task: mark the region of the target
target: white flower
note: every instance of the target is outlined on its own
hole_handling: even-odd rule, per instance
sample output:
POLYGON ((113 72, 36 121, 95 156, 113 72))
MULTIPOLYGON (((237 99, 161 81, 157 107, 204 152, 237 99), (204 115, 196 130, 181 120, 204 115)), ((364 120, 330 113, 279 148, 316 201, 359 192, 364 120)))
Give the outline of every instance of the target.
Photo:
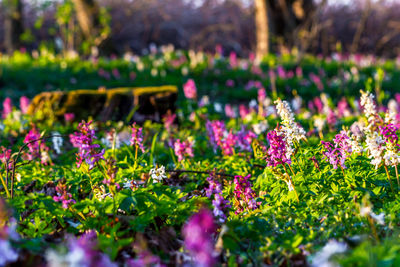
POLYGON ((159 182, 160 182, 164 179, 167 178, 164 165, 158 168, 154 168, 150 170, 150 175, 153 180, 154 183, 159 182))
POLYGON ((286 178, 287 176, 288 178, 284 180, 288 187, 289 192, 290 191, 293 191, 294 189, 293 185, 290 178, 289 178, 287 174, 285 174, 286 178))
POLYGON ((385 114, 385 123, 390 124, 396 124, 396 111, 395 111, 388 109, 386 113, 385 114))
POLYGON ((372 207, 368 204, 366 205, 362 205, 360 208, 360 215, 363 216, 369 216, 377 222, 377 223, 381 225, 385 225, 385 223, 384 219, 385 215, 384 213, 380 213, 379 215, 375 214, 372 210, 372 207))
POLYGON ((367 149, 368 150, 370 155, 369 158, 372 159, 371 162, 372 165, 375 165, 376 170, 377 169, 382 161, 383 157, 382 156, 384 150, 384 146, 383 145, 385 142, 382 138, 377 132, 373 132, 373 133, 367 135, 366 141, 367 149))
POLYGON ((368 92, 365 92, 361 90, 361 97, 360 102, 363 107, 364 112, 369 124, 371 124, 369 126, 374 124, 375 119, 375 115, 377 114, 376 106, 374 103, 374 95, 368 92))
MULTIPOLYGON (((284 138, 289 138, 291 142, 294 138, 296 141, 300 141, 301 139, 305 139, 305 134, 306 134, 303 128, 297 124, 295 123, 294 116, 291 109, 289 105, 286 101, 282 101, 279 99, 274 102, 276 105, 277 112, 280 117, 282 120, 282 129, 281 131, 286 133, 284 138)), ((287 141, 286 143, 291 143, 287 141)))
POLYGON ((311 266, 314 267, 334 267, 338 266, 337 264, 330 261, 331 256, 335 254, 342 253, 344 253, 347 249, 347 244, 333 240, 329 240, 327 244, 318 252, 315 254, 311 262, 311 266))
POLYGON ((314 125, 317 129, 319 132, 323 132, 322 131, 325 125, 326 121, 325 119, 320 116, 316 117, 314 121, 314 125))
POLYGON ((252 125, 254 132, 258 135, 259 135, 267 130, 269 126, 267 121, 260 121, 259 123, 255 124, 252 125))
POLYGON ((384 219, 385 215, 384 213, 381 213, 378 215, 372 212, 371 211, 370 215, 377 223, 381 225, 385 225, 384 219))
POLYGON ((257 108, 258 104, 257 105, 257 100, 253 99, 252 99, 249 104, 249 107, 252 108, 257 108))
POLYGON ((297 95, 292 101, 292 104, 293 108, 296 112, 300 110, 302 103, 302 99, 301 97, 297 95))
POLYGON ((222 104, 218 102, 215 102, 214 104, 214 108, 216 112, 221 113, 223 111, 222 104))
POLYGON ((57 132, 53 132, 52 135, 53 135, 52 138, 53 147, 55 151, 57 154, 61 154, 61 148, 63 144, 63 138, 59 135, 61 134, 57 132))
POLYGON ((0 239, 0 266, 4 266, 8 263, 16 261, 18 258, 18 254, 11 246, 8 240, 4 240, 0 239))

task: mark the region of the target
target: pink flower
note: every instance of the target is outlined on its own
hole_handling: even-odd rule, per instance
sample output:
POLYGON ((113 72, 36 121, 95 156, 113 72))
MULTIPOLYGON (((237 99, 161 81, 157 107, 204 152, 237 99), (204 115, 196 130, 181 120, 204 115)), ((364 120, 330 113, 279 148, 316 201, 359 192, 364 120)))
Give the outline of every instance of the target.
POLYGON ((236 116, 235 112, 231 105, 230 104, 226 104, 225 107, 225 115, 229 118, 235 118, 236 116))
POLYGON ((73 113, 65 113, 64 116, 65 121, 68 122, 72 122, 74 120, 75 116, 75 114, 73 113))
POLYGON ((27 160, 33 160, 36 158, 40 158, 42 163, 45 164, 47 163, 48 159, 47 157, 42 157, 43 153, 49 150, 45 143, 41 140, 38 140, 42 137, 36 127, 33 127, 28 133, 25 137, 24 142, 27 146, 29 151, 25 153, 24 156, 27 160))
POLYGON ((144 153, 143 138, 142 127, 140 127, 136 126, 136 123, 133 123, 131 130, 132 131, 131 138, 130 143, 131 141, 131 146, 136 146, 138 149, 139 147, 143 154, 144 153))
POLYGON ((237 174, 234 178, 234 183, 235 187, 234 191, 235 199, 235 205, 237 209, 234 214, 238 214, 242 212, 246 209, 254 210, 258 207, 260 203, 257 203, 255 199, 256 194, 255 193, 252 188, 252 184, 250 180, 251 176, 250 174, 244 177, 237 174))
POLYGON ((288 158, 286 144, 284 140, 284 137, 278 134, 276 130, 274 130, 267 133, 267 138, 271 147, 268 148, 266 160, 267 161, 267 165, 270 166, 276 167, 280 164, 291 164, 291 160, 292 159, 288 158))
POLYGON ((174 150, 175 154, 178 158, 178 161, 182 161, 185 157, 194 157, 193 150, 193 143, 188 140, 182 141, 179 139, 177 139, 174 144, 174 150))
POLYGON ((89 166, 90 171, 97 162, 103 159, 104 161, 104 156, 105 150, 98 152, 97 150, 101 146, 93 143, 95 138, 96 140, 95 131, 90 128, 92 121, 87 122, 83 121, 78 125, 78 131, 70 135, 70 139, 73 146, 79 148, 79 153, 76 154, 77 165, 78 169, 82 164, 84 160, 89 166))
POLYGON ((209 210, 203 209, 196 214, 189 218, 188 223, 183 227, 184 242, 185 248, 193 255, 195 262, 195 266, 209 267, 214 266, 215 260, 213 256, 214 249, 214 245, 212 236, 215 230, 215 226, 213 216, 209 210))
POLYGON ((230 66, 232 69, 237 67, 238 63, 237 60, 237 56, 235 52, 233 51, 232 51, 229 56, 229 62, 230 66))
POLYGON ((193 79, 189 79, 183 86, 184 93, 186 98, 191 99, 196 99, 197 97, 197 89, 195 83, 193 79))
POLYGON ((53 197, 53 200, 57 202, 62 202, 62 206, 65 210, 66 209, 72 204, 77 202, 73 199, 72 200, 72 196, 67 190, 67 185, 64 183, 59 182, 56 188, 57 195, 53 197))
POLYGON ((12 112, 12 108, 13 108, 12 104, 12 100, 8 97, 4 100, 3 105, 3 112, 2 116, 4 120, 7 116, 9 114, 12 112))
POLYGON ((233 131, 231 129, 230 132, 228 134, 222 141, 221 147, 222 151, 223 154, 228 156, 234 154, 234 148, 236 144, 237 140, 237 136, 231 132, 233 131))
POLYGON ((30 102, 30 101, 26 96, 22 96, 20 99, 20 108, 23 114, 26 114, 28 111, 29 106, 30 102))

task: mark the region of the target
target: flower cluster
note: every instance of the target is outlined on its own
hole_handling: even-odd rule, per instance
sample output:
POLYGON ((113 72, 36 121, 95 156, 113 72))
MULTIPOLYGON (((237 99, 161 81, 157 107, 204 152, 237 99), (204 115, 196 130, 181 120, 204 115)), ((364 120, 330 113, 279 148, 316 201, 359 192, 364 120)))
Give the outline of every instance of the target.
POLYGON ((162 166, 158 168, 154 168, 150 170, 150 177, 153 179, 153 183, 160 182, 162 182, 162 180, 167 178, 165 168, 166 167, 162 166))
POLYGON ((208 137, 212 146, 213 146, 214 152, 216 152, 218 147, 218 146, 222 146, 222 141, 224 137, 226 130, 225 122, 216 120, 217 121, 207 121, 206 124, 206 128, 208 137))
POLYGON ((325 149, 324 153, 323 151, 324 159, 326 160, 332 165, 334 169, 338 169, 339 164, 341 168, 345 169, 346 167, 345 162, 347 158, 351 155, 352 149, 351 142, 350 144, 350 139, 344 131, 341 133, 336 135, 334 139, 334 143, 333 144, 329 142, 321 141, 321 142, 325 149))
POLYGON ((235 134, 234 135, 231 129, 229 132, 223 140, 222 139, 221 145, 222 153, 225 155, 233 155, 235 146, 236 145, 237 137, 235 134))
POLYGON ((92 121, 87 122, 83 121, 78 125, 78 131, 70 135, 70 140, 74 147, 79 148, 79 152, 76 154, 77 164, 78 169, 84 161, 89 165, 89 169, 90 171, 99 160, 104 159, 103 155, 105 152, 104 148, 101 152, 95 151, 101 146, 93 143, 96 138, 95 134, 95 130, 91 128, 92 121))
POLYGON ((272 166, 275 167, 279 165, 280 164, 291 164, 291 153, 287 153, 287 147, 283 136, 279 135, 277 131, 273 129, 273 131, 268 132, 267 137, 268 140, 270 145, 267 151, 266 159, 268 166, 272 166))
POLYGON ((209 267, 213 266, 215 262, 214 255, 213 257, 214 250, 214 246, 212 236, 215 230, 215 226, 212 214, 211 212, 205 209, 202 209, 196 214, 190 217, 187 223, 183 228, 184 242, 185 247, 192 255, 194 259, 196 266, 209 267))
POLYGON ((282 124, 278 131, 278 134, 284 137, 284 140, 286 144, 286 157, 289 158, 294 152, 294 141, 298 142, 302 139, 305 139, 305 130, 295 122, 293 113, 288 103, 279 99, 274 102, 276 105, 277 112, 280 117, 282 121, 282 124))
POLYGON ((283 131, 286 141, 286 142, 290 144, 293 139, 297 141, 300 141, 301 139, 305 139, 305 133, 304 129, 295 122, 293 113, 288 103, 279 99, 274 102, 276 105, 277 112, 280 117, 282 120, 282 126, 280 130, 282 133, 283 131))
POLYGON ((0 198, 0 266, 8 266, 9 263, 15 262, 18 258, 18 252, 11 246, 10 239, 18 240, 19 236, 15 231, 17 225, 14 219, 9 217, 9 213, 5 206, 5 202, 0 198))
POLYGON ((255 139, 257 137, 255 133, 249 130, 246 130, 243 126, 239 132, 237 132, 237 143, 240 149, 244 151, 252 151, 251 144, 254 138, 255 139))
POLYGON ((24 141, 25 145, 26 143, 29 151, 24 154, 24 157, 28 160, 32 160, 36 158, 40 158, 43 165, 49 162, 48 151, 49 150, 45 143, 41 139, 40 141, 41 135, 36 127, 34 126, 28 133, 25 137, 24 141))
POLYGON ((360 104, 362 105, 364 112, 364 113, 367 118, 369 124, 367 128, 367 130, 371 130, 369 129, 374 125, 376 120, 377 110, 376 106, 374 102, 374 95, 368 92, 365 92, 361 90, 361 95, 360 104))
POLYGON ((213 211, 214 216, 217 218, 220 223, 221 223, 225 222, 226 218, 226 216, 224 212, 225 209, 229 207, 229 201, 224 199, 222 195, 222 185, 215 179, 214 175, 210 175, 207 179, 207 180, 209 184, 208 188, 206 188, 206 196, 209 198, 213 196, 214 196, 214 199, 212 200, 212 204, 214 208, 213 211))
POLYGON ((64 179, 64 181, 60 181, 56 187, 56 191, 57 195, 53 197, 53 200, 57 202, 61 202, 64 209, 66 209, 72 204, 77 202, 73 199, 72 200, 72 196, 68 191, 67 186, 64 179))
POLYGON ((131 146, 135 146, 136 148, 140 148, 140 149, 144 154, 143 138, 142 127, 139 127, 135 124, 137 123, 133 123, 131 130, 132 131, 130 140, 131 146))
POLYGON ((235 213, 238 214, 242 212, 246 209, 252 210, 256 209, 259 205, 260 203, 256 202, 255 197, 256 195, 252 188, 252 184, 250 180, 251 175, 250 174, 244 177, 239 175, 234 176, 234 181, 235 189, 234 187, 235 203, 236 210, 235 213))
POLYGON ((71 238, 68 243, 69 252, 66 257, 69 266, 105 266, 116 267, 117 265, 111 262, 108 256, 102 253, 96 249, 98 245, 97 242, 97 236, 96 232, 92 230, 84 234, 78 238, 71 238))
POLYGON ((379 127, 380 133, 383 137, 385 142, 385 152, 383 158, 385 161, 385 165, 388 166, 394 166, 399 164, 400 162, 400 146, 398 143, 398 135, 397 137, 398 126, 396 126, 392 124, 388 124, 388 125, 381 126, 379 127))
POLYGON ((367 150, 369 153, 369 158, 373 160, 371 160, 371 164, 375 166, 377 170, 383 159, 384 145, 385 142, 381 135, 380 136, 377 132, 373 132, 369 134, 367 134, 366 140, 366 144, 367 150))
POLYGON ((174 150, 175 154, 178 158, 178 161, 182 161, 185 157, 194 157, 193 148, 193 144, 192 142, 188 140, 182 141, 179 139, 177 139, 174 144, 174 150))

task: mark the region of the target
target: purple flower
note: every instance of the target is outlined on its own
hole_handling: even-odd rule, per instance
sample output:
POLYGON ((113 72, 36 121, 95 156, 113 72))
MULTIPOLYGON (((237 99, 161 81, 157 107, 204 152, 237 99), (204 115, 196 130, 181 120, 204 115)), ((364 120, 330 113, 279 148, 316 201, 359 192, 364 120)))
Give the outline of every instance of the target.
POLYGON ((238 214, 242 212, 246 209, 252 210, 256 209, 259 205, 260 203, 256 202, 255 197, 256 195, 252 188, 252 184, 250 180, 251 175, 250 174, 244 177, 237 174, 234 178, 234 183, 235 187, 234 191, 235 199, 235 205, 236 209, 235 214, 238 214))
POLYGON ((225 84, 227 87, 234 87, 235 83, 234 80, 230 79, 228 79, 225 84))
MULTIPOLYGON (((386 143, 389 142, 393 144, 397 144, 398 140, 397 132, 399 128, 397 125, 391 124, 386 124, 388 125, 380 126, 379 127, 380 133, 384 138, 386 143)), ((398 144, 397 146, 399 146, 398 144)))
POLYGON ((68 245, 69 251, 66 258, 70 266, 85 266, 108 267, 115 267, 118 266, 114 263, 112 263, 108 256, 104 254, 97 249, 98 245, 97 239, 97 235, 95 231, 91 230, 78 238, 69 238, 68 245))
POLYGON ((206 124, 206 128, 208 137, 212 146, 213 146, 214 152, 216 152, 218 147, 222 145, 222 141, 224 136, 224 134, 226 131, 226 127, 224 122, 222 121, 207 121, 206 124))
POLYGON ((83 121, 78 125, 78 131, 70 135, 70 139, 73 146, 79 148, 79 152, 76 154, 77 166, 79 169, 84 161, 89 165, 89 170, 91 170, 98 161, 102 159, 104 160, 104 156, 105 150, 99 151, 96 150, 101 146, 93 143, 95 138, 96 140, 97 138, 95 135, 95 130, 91 128, 92 121, 87 122, 83 121))
POLYGON ((352 152, 352 148, 349 136, 345 133, 347 132, 342 131, 341 133, 336 135, 334 139, 334 144, 333 144, 329 142, 321 141, 321 142, 324 147, 326 151, 323 152, 324 158, 326 160, 332 165, 334 169, 338 169, 337 168, 339 164, 344 170, 346 168, 345 164, 345 160, 350 156, 352 152))
POLYGON ((193 144, 192 142, 188 140, 182 141, 179 139, 177 139, 174 144, 174 150, 175 154, 178 158, 178 161, 182 161, 185 157, 194 157, 193 150, 193 144))
POLYGON ((150 251, 146 250, 145 250, 138 253, 137 254, 137 258, 135 259, 128 259, 126 263, 128 267, 135 267, 152 266, 157 267, 166 266, 162 264, 160 258, 157 256, 153 255, 150 251))
POLYGON ((57 202, 62 202, 62 206, 65 210, 66 209, 72 204, 77 202, 73 199, 72 200, 72 196, 69 192, 68 194, 67 185, 63 182, 59 182, 56 188, 57 195, 53 197, 53 200, 57 202))
POLYGON ((4 120, 5 119, 9 113, 13 112, 12 111, 13 105, 12 107, 12 102, 11 98, 7 97, 7 99, 6 97, 3 103, 3 112, 2 116, 4 120))
POLYGON ((132 132, 130 142, 132 147, 133 146, 134 146, 138 148, 144 153, 143 138, 142 128, 137 126, 136 127, 136 123, 133 123, 131 130, 132 132))
POLYGON ((117 78, 117 80, 121 78, 121 77, 120 73, 118 69, 114 68, 112 71, 112 75, 113 75, 116 80, 117 78))
POLYGON ((252 150, 251 144, 254 138, 255 139, 257 137, 255 133, 249 130, 246 130, 243 125, 241 129, 237 134, 237 143, 241 150, 251 152, 252 150))
POLYGON ((213 241, 212 236, 215 230, 215 226, 212 214, 209 210, 203 209, 196 214, 190 217, 188 223, 183 227, 184 244, 185 248, 191 253, 194 259, 196 266, 200 266, 204 267, 213 266, 215 262, 213 255, 214 249, 214 245, 213 241))
POLYGON ((291 161, 290 156, 288 156, 286 145, 285 140, 284 142, 284 137, 278 134, 276 130, 274 130, 267 133, 267 138, 269 142, 270 145, 267 151, 266 161, 267 161, 268 166, 272 166, 275 167, 279 165, 280 164, 291 164, 291 161))
POLYGON ((189 79, 183 86, 184 93, 186 98, 191 99, 196 99, 197 95, 197 89, 195 83, 193 79, 189 79))
POLYGON ((214 196, 214 199, 212 200, 212 204, 214 208, 213 211, 214 216, 217 218, 220 223, 221 223, 225 222, 226 218, 225 212, 223 211, 229 207, 230 207, 229 202, 229 201, 224 199, 222 195, 222 185, 217 181, 213 175, 209 175, 211 176, 207 178, 208 184, 209 182, 209 187, 205 189, 207 198, 214 196))
POLYGON ((29 98, 25 97, 27 96, 22 96, 20 99, 20 108, 23 114, 26 114, 28 111, 29 106, 30 102, 29 98))

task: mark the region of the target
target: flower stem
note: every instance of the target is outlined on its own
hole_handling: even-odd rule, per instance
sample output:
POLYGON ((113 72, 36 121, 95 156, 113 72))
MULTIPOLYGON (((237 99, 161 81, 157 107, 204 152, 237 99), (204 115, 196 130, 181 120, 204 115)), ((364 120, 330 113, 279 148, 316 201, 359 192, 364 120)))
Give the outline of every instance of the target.
MULTIPOLYGON (((285 165, 283 164, 281 165, 284 167, 285 171, 289 178, 294 190, 297 201, 299 204, 299 199, 298 194, 297 192, 294 184, 293 181, 290 176, 285 165)), ((290 168, 290 165, 289 166, 290 168)))
POLYGON ((386 165, 384 165, 385 170, 387 175, 387 177, 389 181, 392 192, 394 193, 394 191, 390 176, 388 169, 386 165))
POLYGON ((136 143, 135 148, 135 157, 134 170, 136 170, 137 164, 138 149, 138 145, 136 143))
POLYGON ((379 242, 379 237, 378 237, 376 229, 373 221, 370 215, 367 215, 368 221, 371 227, 373 235, 377 242, 379 242))
POLYGON ((8 198, 10 198, 10 194, 8 190, 8 188, 6 184, 2 175, 1 174, 0 172, 0 178, 3 185, 3 186, 8 198))
POLYGON ((400 187, 399 176, 397 167, 397 163, 395 166, 395 171, 398 185, 398 187, 400 187))
POLYGON ((293 155, 293 157, 298 165, 300 169, 301 172, 303 172, 303 170, 301 166, 299 161, 297 159, 295 155, 293 155))

